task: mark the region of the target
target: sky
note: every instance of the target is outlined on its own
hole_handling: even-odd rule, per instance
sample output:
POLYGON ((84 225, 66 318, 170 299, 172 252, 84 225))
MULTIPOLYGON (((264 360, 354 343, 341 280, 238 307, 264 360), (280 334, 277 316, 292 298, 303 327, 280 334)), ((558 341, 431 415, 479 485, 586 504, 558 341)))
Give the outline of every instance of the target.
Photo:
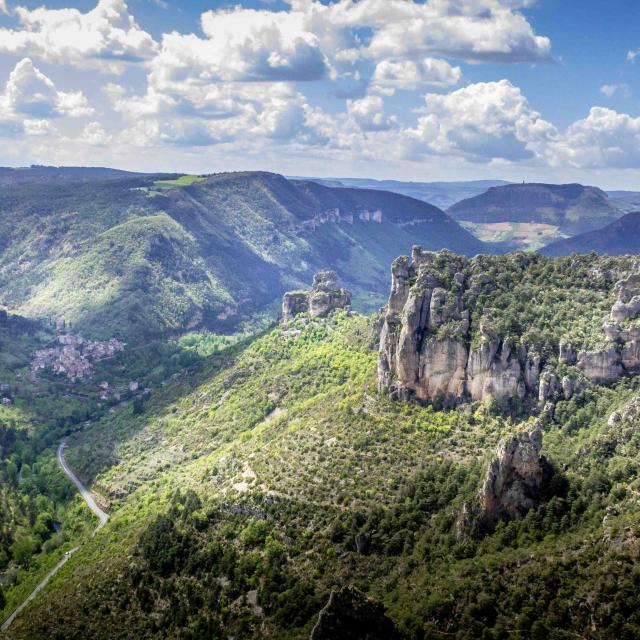
POLYGON ((35 164, 110 166, 133 170, 196 173, 261 169, 292 175, 335 176, 428 181, 443 180, 496 179, 594 184, 609 189, 640 189, 640 3, 636 0, 309 0, 246 0, 242 2, 147 0, 20 1, 0 0, 0 164, 12 166, 35 164))

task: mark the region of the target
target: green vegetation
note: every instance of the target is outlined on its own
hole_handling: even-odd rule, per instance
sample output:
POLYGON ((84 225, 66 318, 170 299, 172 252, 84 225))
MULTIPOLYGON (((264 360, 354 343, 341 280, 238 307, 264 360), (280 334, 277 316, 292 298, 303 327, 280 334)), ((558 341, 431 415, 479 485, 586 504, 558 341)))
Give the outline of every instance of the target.
MULTIPOLYGON (((469 405, 452 412, 394 402, 376 393, 376 361, 369 319, 340 312, 325 321, 298 320, 255 337, 234 342, 197 334, 177 343, 187 351, 213 354, 149 396, 141 413, 126 405, 70 437, 69 463, 110 503, 111 522, 67 563, 52 587, 14 625, 11 637, 167 637, 306 638, 331 589, 352 583, 383 603, 405 638, 575 638, 632 638, 639 633, 637 592, 640 580, 636 565, 640 441, 633 422, 610 422, 609 415, 640 392, 638 379, 625 379, 614 389, 595 387, 557 407, 555 416, 544 421, 544 452, 557 472, 540 507, 483 538, 458 537, 456 525, 464 503, 474 500, 488 457, 502 436, 521 428, 510 419, 492 415, 486 407, 469 405)), ((581 268, 590 268, 588 258, 574 272, 551 269, 545 276, 548 285, 556 278, 578 285, 581 268)), ((545 260, 534 257, 534 269, 544 270, 545 260)))
POLYGON ((195 175, 183 175, 175 179, 156 180, 153 184, 153 187, 157 189, 171 189, 171 188, 187 186, 206 180, 207 177, 195 175))
POLYGON ((436 250, 445 247, 464 253, 479 253, 486 247, 433 206, 399 195, 378 191, 333 189, 310 183, 289 181, 278 175, 258 172, 201 176, 140 176, 98 182, 9 184, 0 194, 0 304, 29 317, 63 322, 85 337, 119 337, 127 342, 141 344, 201 327, 224 334, 236 331, 242 323, 269 310, 273 317, 283 291, 309 285, 317 268, 335 267, 344 285, 353 291, 359 309, 373 311, 387 291, 388 265, 397 253, 407 253, 416 241, 436 250), (377 210, 382 217, 381 223, 359 219, 377 210))

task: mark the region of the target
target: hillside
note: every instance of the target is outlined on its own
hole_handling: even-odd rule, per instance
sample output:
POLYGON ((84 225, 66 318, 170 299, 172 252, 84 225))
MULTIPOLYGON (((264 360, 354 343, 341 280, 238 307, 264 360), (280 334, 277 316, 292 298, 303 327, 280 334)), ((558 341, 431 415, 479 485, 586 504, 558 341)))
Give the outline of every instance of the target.
POLYGON ((448 248, 461 253, 475 254, 487 248, 436 207, 396 194, 374 190, 334 189, 266 173, 240 173, 175 179, 168 175, 93 182, 8 185, 0 192, 0 303, 26 316, 63 321, 88 336, 142 339, 201 326, 226 330, 276 304, 283 292, 309 280, 316 268, 332 267, 355 294, 354 304, 363 310, 378 307, 386 286, 388 263, 398 252, 406 252, 417 240, 432 249, 448 248))
POLYGON ((614 202, 610 201, 605 193, 598 188, 574 184, 560 185, 523 183, 491 188, 481 195, 458 202, 448 209, 448 213, 457 220, 476 225, 478 229, 472 229, 479 237, 493 239, 491 232, 505 231, 500 225, 507 223, 521 225, 543 225, 547 227, 536 231, 543 231, 543 245, 556 238, 597 229, 620 217, 622 213, 614 202))
POLYGON ((559 256, 570 255, 574 253, 587 253, 593 251, 605 255, 640 254, 640 212, 634 212, 627 215, 602 228, 551 243, 540 250, 544 255, 553 256, 559 256))
POLYGON ((144 174, 101 167, 63 167, 36 165, 28 167, 15 168, 9 167, 0 167, 0 184, 5 185, 32 183, 43 184, 41 183, 54 184, 88 182, 103 180, 113 180, 136 177, 144 174))
POLYGON ((506 181, 496 180, 457 181, 437 182, 422 182, 390 180, 379 180, 359 178, 332 178, 328 179, 306 178, 307 179, 328 186, 339 186, 383 190, 397 193, 430 203, 435 206, 445 209, 462 200, 479 195, 491 187, 507 185, 506 181))
MULTIPOLYGON (((110 522, 93 538, 88 537, 49 587, 14 624, 9 639, 68 638, 308 638, 331 591, 352 584, 384 607, 400 638, 584 638, 591 640, 637 636, 640 631, 638 600, 638 456, 639 378, 627 375, 606 387, 595 382, 568 399, 559 392, 549 397, 550 405, 540 414, 523 407, 502 415, 487 404, 466 402, 453 412, 428 404, 395 400, 378 391, 378 321, 340 311, 325 319, 298 318, 230 347, 150 395, 141 414, 126 403, 69 438, 68 462, 110 508, 110 522), (502 472, 510 500, 520 501, 521 511, 479 528, 475 515, 502 472), (527 496, 508 474, 520 459, 524 475, 539 467, 544 471, 527 496)), ((476 305, 500 311, 499 333, 509 335, 517 322, 549 362, 562 335, 581 336, 575 348, 594 348, 593 340, 621 293, 614 280, 630 275, 631 260, 590 256, 553 261, 540 255, 484 258, 494 289, 484 280, 476 305)), ((389 310, 403 286, 396 279, 389 310)), ((445 254, 442 259, 453 266, 457 258, 445 254)), ((453 291, 457 279, 445 269, 453 291)), ((420 291, 420 278, 409 285, 420 291)))

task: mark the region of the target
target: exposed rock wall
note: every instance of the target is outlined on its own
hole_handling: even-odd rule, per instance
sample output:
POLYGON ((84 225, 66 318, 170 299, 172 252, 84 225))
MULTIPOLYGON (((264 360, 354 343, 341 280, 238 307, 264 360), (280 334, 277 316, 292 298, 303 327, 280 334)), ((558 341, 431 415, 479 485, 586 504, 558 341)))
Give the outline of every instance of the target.
POLYGON ((560 344, 557 356, 544 358, 515 336, 502 336, 495 333, 491 308, 478 308, 477 300, 490 298, 494 286, 489 277, 471 266, 479 264, 446 252, 433 253, 414 246, 411 259, 402 256, 392 263, 391 291, 380 335, 378 373, 380 390, 399 400, 436 401, 444 406, 452 406, 464 400, 526 401, 541 409, 558 397, 569 398, 583 390, 589 382, 611 384, 625 374, 640 371, 640 325, 633 323, 640 315, 640 275, 633 275, 617 284, 618 298, 604 327, 603 339, 608 341, 606 348, 598 351, 577 353, 570 343, 560 344), (582 377, 557 376, 557 365, 576 366, 582 373, 582 377), (472 309, 476 326, 471 326, 472 309))
POLYGON ((640 317, 640 274, 633 274, 627 278, 616 283, 617 300, 613 306, 609 317, 603 325, 603 331, 608 342, 607 349, 590 352, 583 352, 578 355, 578 366, 587 378, 597 383, 608 384, 615 382, 623 375, 636 373, 640 372, 640 326, 637 322, 640 317))
POLYGON ((442 401, 447 407, 463 399, 473 400, 523 398, 529 393, 538 393, 542 359, 535 353, 529 353, 524 346, 516 347, 513 337, 499 337, 485 322, 480 322, 478 339, 473 343, 470 333, 470 310, 464 305, 491 283, 482 276, 465 277, 466 259, 444 253, 437 254, 414 247, 411 263, 405 256, 393 262, 391 293, 381 333, 378 368, 380 389, 401 400, 442 401), (452 274, 448 282, 434 274, 436 263, 444 260, 452 274))
POLYGON ((351 295, 346 289, 338 287, 336 274, 332 271, 320 271, 315 274, 312 289, 308 292, 301 291, 285 293, 283 297, 282 310, 282 319, 285 323, 300 314, 308 314, 312 317, 325 317, 332 311, 336 309, 343 309, 349 307, 351 303, 351 295))
POLYGON ((490 463, 478 496, 480 509, 479 520, 483 527, 491 527, 500 520, 517 518, 525 515, 528 510, 536 506, 539 501, 543 482, 549 474, 548 465, 540 453, 542 445, 542 431, 537 425, 533 430, 520 433, 506 438, 499 445, 495 456, 490 463))

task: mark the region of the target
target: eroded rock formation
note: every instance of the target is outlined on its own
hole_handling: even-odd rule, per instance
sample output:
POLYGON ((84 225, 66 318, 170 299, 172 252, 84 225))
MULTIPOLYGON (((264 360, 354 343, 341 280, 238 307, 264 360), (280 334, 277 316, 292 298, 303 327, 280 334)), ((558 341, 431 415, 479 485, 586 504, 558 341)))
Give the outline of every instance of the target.
POLYGON ((637 321, 640 317, 640 274, 635 273, 627 278, 616 283, 617 301, 613 306, 609 317, 602 326, 608 345, 605 349, 599 351, 583 352, 578 355, 578 366, 589 380, 599 383, 608 384, 615 382, 624 374, 640 372, 640 325, 637 321))
POLYGON ((445 252, 437 253, 423 251, 420 247, 414 247, 411 263, 407 257, 398 258, 392 265, 392 286, 380 340, 378 372, 380 388, 399 400, 441 401, 446 407, 465 399, 475 400, 517 398, 523 399, 528 393, 537 393, 541 370, 541 358, 511 337, 501 337, 491 328, 492 320, 490 309, 485 312, 474 335, 471 328, 469 303, 483 291, 491 287, 491 282, 482 274, 469 274, 466 259, 445 252))
POLYGON ((395 640, 400 638, 392 621, 387 617, 383 606, 370 599, 363 593, 354 587, 348 586, 336 591, 332 591, 328 602, 319 614, 318 621, 312 631, 310 640, 395 640))
POLYGON ((349 307, 351 303, 351 295, 346 289, 338 287, 336 272, 330 271, 320 271, 315 274, 311 291, 298 291, 285 293, 283 297, 282 310, 282 318, 285 323, 300 314, 308 314, 312 317, 325 317, 332 311, 336 309, 343 309, 349 307))
POLYGON ((541 486, 550 473, 548 463, 540 454, 542 443, 542 433, 540 427, 536 426, 530 431, 525 431, 508 437, 501 442, 494 458, 490 463, 482 486, 479 493, 479 521, 483 527, 492 527, 500 520, 506 520, 524 516, 528 510, 536 506, 540 500, 541 486))
MULTIPOLYGON (((553 404, 557 398, 570 398, 584 389, 589 382, 610 384, 625 374, 640 371, 640 324, 635 323, 640 313, 640 275, 633 275, 617 284, 618 298, 604 327, 603 341, 608 341, 606 348, 598 351, 577 353, 572 344, 560 343, 557 355, 544 357, 522 340, 521 336, 499 335, 495 328, 498 323, 491 308, 483 306, 498 288, 482 268, 484 257, 468 260, 446 252, 433 253, 414 246, 411 259, 400 256, 392 265, 391 291, 380 334, 378 372, 380 389, 395 399, 431 402, 447 407, 465 400, 505 402, 520 401, 540 410, 553 404), (556 372, 559 366, 564 367, 562 376, 556 372)), ((525 269, 527 257, 515 255, 512 259, 521 261, 525 269)))

